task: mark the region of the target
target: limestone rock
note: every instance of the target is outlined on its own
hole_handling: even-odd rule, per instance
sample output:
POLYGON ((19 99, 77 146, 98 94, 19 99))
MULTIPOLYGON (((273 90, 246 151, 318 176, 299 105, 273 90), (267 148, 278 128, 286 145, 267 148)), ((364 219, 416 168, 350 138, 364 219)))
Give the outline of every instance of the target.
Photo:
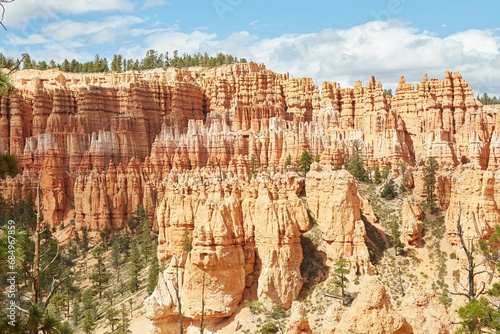
POLYGON ((395 311, 389 300, 385 289, 378 281, 376 277, 366 277, 361 281, 362 287, 359 294, 349 308, 343 313, 342 318, 332 333, 339 334, 373 333, 382 334, 410 334, 414 332, 408 322, 395 311))
POLYGON ((198 173, 187 172, 181 173, 172 172, 163 198, 157 208, 159 239, 158 255, 161 262, 168 263, 166 271, 160 279, 157 290, 148 300, 148 305, 152 305, 148 315, 157 328, 169 328, 176 310, 170 281, 178 275, 184 303, 183 312, 187 319, 199 319, 201 312, 201 287, 205 281, 205 318, 209 320, 227 317, 233 314, 242 299, 244 288, 258 283, 257 295, 260 301, 269 308, 276 304, 289 308, 302 285, 299 266, 303 258, 299 235, 310 228, 305 203, 298 197, 304 186, 304 179, 293 173, 271 175, 263 173, 254 176, 250 183, 236 177, 219 178, 218 170, 203 169, 198 173), (192 244, 192 249, 186 249, 186 243, 192 244), (164 293, 165 288, 169 290, 168 294, 164 293))
POLYGON ((471 240, 475 238, 486 238, 493 232, 494 226, 498 224, 498 218, 500 215, 495 196, 496 178, 494 172, 471 169, 466 169, 464 170, 458 170, 453 174, 452 185, 452 192, 449 206, 446 212, 445 219, 446 229, 450 238, 450 242, 454 245, 459 245, 459 241, 456 235, 457 222, 460 217, 465 240, 471 240))
POLYGON ((422 291, 422 289, 415 289, 412 293, 404 297, 401 306, 401 314, 404 314, 406 321, 410 324, 413 329, 415 334, 425 334, 429 333, 444 334, 449 334, 454 333, 453 326, 454 321, 450 313, 438 300, 437 296, 434 294, 422 291))
POLYGON ((309 209, 320 227, 326 247, 327 258, 331 261, 336 261, 341 258, 347 258, 351 263, 351 274, 369 275, 373 273, 373 269, 365 242, 366 233, 360 210, 362 201, 358 195, 356 183, 354 177, 345 170, 335 170, 330 166, 325 166, 322 171, 311 170, 306 177, 307 201, 309 209))
POLYGON ((291 314, 288 322, 284 331, 284 334, 312 334, 307 317, 307 311, 303 304, 297 301, 293 301, 291 308, 291 314))
POLYGON ((409 200, 404 200, 401 211, 402 223, 401 227, 404 241, 409 245, 417 247, 421 245, 422 232, 424 224, 422 220, 424 215, 422 208, 419 204, 413 201, 409 200))

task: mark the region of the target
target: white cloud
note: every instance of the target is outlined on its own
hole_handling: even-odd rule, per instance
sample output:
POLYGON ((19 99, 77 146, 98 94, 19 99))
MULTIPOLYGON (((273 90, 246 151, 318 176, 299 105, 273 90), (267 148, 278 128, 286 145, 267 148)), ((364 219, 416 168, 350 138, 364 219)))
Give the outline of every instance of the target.
MULTIPOLYGON (((59 15, 64 14, 78 15, 82 14, 115 11, 133 11, 134 5, 131 0, 81 0, 73 1, 69 4, 67 0, 47 0, 43 1, 35 0, 16 0, 5 5, 6 12, 5 13, 4 24, 8 27, 21 27, 29 24, 37 26, 42 22, 46 22, 50 20, 57 19, 59 15)), ((32 30, 37 27, 31 27, 32 30)))
POLYGON ((494 37, 492 30, 478 30, 474 29, 463 32, 461 32, 451 35, 447 39, 456 41, 462 44, 464 53, 470 55, 480 54, 485 55, 489 54, 493 57, 498 56, 498 37, 494 37))
POLYGON ((43 34, 50 37, 55 40, 63 41, 68 40, 73 40, 83 36, 93 36, 98 34, 103 36, 94 38, 94 44, 98 44, 110 41, 114 35, 122 34, 128 30, 130 26, 141 23, 145 20, 138 17, 132 16, 111 16, 99 21, 91 21, 81 22, 69 20, 58 21, 42 27, 43 34))
POLYGON ((169 3, 168 2, 167 0, 146 0, 144 4, 143 8, 147 8, 154 7, 163 6, 169 3))
POLYGON ((326 29, 319 32, 306 34, 288 34, 272 38, 262 39, 246 31, 234 33, 224 38, 209 33, 197 31, 186 33, 177 30, 157 32, 147 37, 143 46, 133 49, 136 54, 132 57, 143 57, 147 49, 155 49, 161 52, 179 50, 180 54, 185 53, 207 52, 211 54, 222 52, 265 63, 268 68, 280 73, 287 72, 296 77, 312 77, 319 86, 325 80, 338 82, 344 87, 352 87, 357 80, 367 81, 372 74, 387 88, 396 88, 400 76, 404 75, 408 82, 420 82, 424 73, 434 78, 442 79, 446 70, 461 72, 464 78, 477 93, 487 92, 493 94, 500 95, 500 83, 496 80, 500 75, 500 56, 498 52, 500 38, 495 31, 469 30, 443 38, 426 31, 421 32, 399 21, 374 21, 366 24, 342 30, 326 29))
MULTIPOLYGON (((152 49, 160 51, 160 52, 178 50, 180 54, 185 53, 193 53, 201 50, 201 45, 212 44, 216 37, 216 34, 212 34, 199 31, 195 31, 189 34, 177 31, 167 30, 150 35, 146 40, 148 46, 143 50, 152 49)), ((143 51, 139 57, 143 57, 144 53, 143 51)))

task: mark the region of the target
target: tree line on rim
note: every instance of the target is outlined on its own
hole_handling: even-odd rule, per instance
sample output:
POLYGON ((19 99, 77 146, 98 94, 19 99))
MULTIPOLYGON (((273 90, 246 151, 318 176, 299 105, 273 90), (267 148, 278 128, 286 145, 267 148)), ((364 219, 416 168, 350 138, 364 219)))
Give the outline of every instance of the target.
MULTIPOLYGON (((171 67, 178 68, 183 68, 199 66, 204 67, 210 67, 236 63, 245 63, 248 61, 244 58, 238 58, 229 54, 225 54, 221 52, 214 56, 207 53, 185 54, 179 55, 178 50, 174 50, 172 56, 168 51, 164 53, 151 49, 146 52, 145 58, 139 59, 127 59, 116 53, 109 64, 107 58, 102 58, 97 54, 92 61, 80 62, 74 59, 70 60, 64 59, 61 63, 57 63, 53 60, 47 61, 36 61, 27 53, 23 53, 17 63, 22 63, 22 69, 35 69, 39 70, 58 69, 65 72, 80 73, 109 72, 109 71, 120 72, 134 70, 146 70, 158 68, 167 68, 171 67)), ((8 68, 8 65, 12 58, 7 57, 0 53, 0 68, 8 68)))

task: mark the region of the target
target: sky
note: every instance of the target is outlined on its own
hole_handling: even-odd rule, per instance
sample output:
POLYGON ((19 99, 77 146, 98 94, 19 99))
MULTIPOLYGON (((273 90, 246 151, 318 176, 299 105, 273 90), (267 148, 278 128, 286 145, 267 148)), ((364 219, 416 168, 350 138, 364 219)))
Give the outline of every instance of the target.
POLYGON ((26 52, 35 60, 56 61, 76 59, 81 62, 93 60, 96 54, 111 60, 114 54, 122 54, 125 58, 142 59, 149 49, 190 54, 199 52, 214 55, 221 52, 266 64, 267 68, 279 73, 287 73, 295 77, 312 77, 318 86, 325 80, 338 82, 344 87, 352 87, 357 80, 367 82, 372 74, 387 88, 395 89, 400 76, 404 75, 408 82, 420 82, 425 72, 432 78, 443 79, 445 70, 460 71, 476 94, 487 93, 500 96, 500 19, 500 2, 488 0, 469 1, 459 0, 362 0, 350 1, 212 0, 43 0, 14 0, 4 4, 5 14, 3 22, 8 31, 0 31, 0 52, 6 56, 17 57, 26 52))

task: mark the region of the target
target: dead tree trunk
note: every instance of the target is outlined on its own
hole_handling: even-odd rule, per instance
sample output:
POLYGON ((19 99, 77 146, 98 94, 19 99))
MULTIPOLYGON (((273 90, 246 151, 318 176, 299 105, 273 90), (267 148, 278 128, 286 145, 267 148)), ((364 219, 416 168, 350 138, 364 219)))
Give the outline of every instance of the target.
POLYGON ((178 305, 179 313, 179 334, 183 334, 184 332, 183 322, 182 305, 180 292, 179 275, 179 263, 176 263, 176 283, 174 287, 174 288, 176 292, 176 297, 178 305))
POLYGON ((206 325, 204 320, 205 308, 205 301, 204 297, 205 287, 205 274, 203 274, 202 291, 202 299, 201 310, 200 329, 200 334, 204 334, 205 326, 206 325))
POLYGON ((484 291, 486 285, 483 284, 482 288, 476 291, 475 286, 475 277, 480 274, 488 272, 486 270, 476 271, 477 267, 484 264, 485 260, 476 265, 473 252, 473 248, 472 244, 467 245, 465 240, 463 236, 463 230, 461 222, 461 207, 459 203, 459 213, 457 223, 457 234, 459 238, 461 245, 465 252, 467 259, 467 266, 464 268, 467 272, 467 282, 466 293, 453 293, 456 295, 462 295, 466 297, 470 300, 476 298, 481 295, 484 291))

